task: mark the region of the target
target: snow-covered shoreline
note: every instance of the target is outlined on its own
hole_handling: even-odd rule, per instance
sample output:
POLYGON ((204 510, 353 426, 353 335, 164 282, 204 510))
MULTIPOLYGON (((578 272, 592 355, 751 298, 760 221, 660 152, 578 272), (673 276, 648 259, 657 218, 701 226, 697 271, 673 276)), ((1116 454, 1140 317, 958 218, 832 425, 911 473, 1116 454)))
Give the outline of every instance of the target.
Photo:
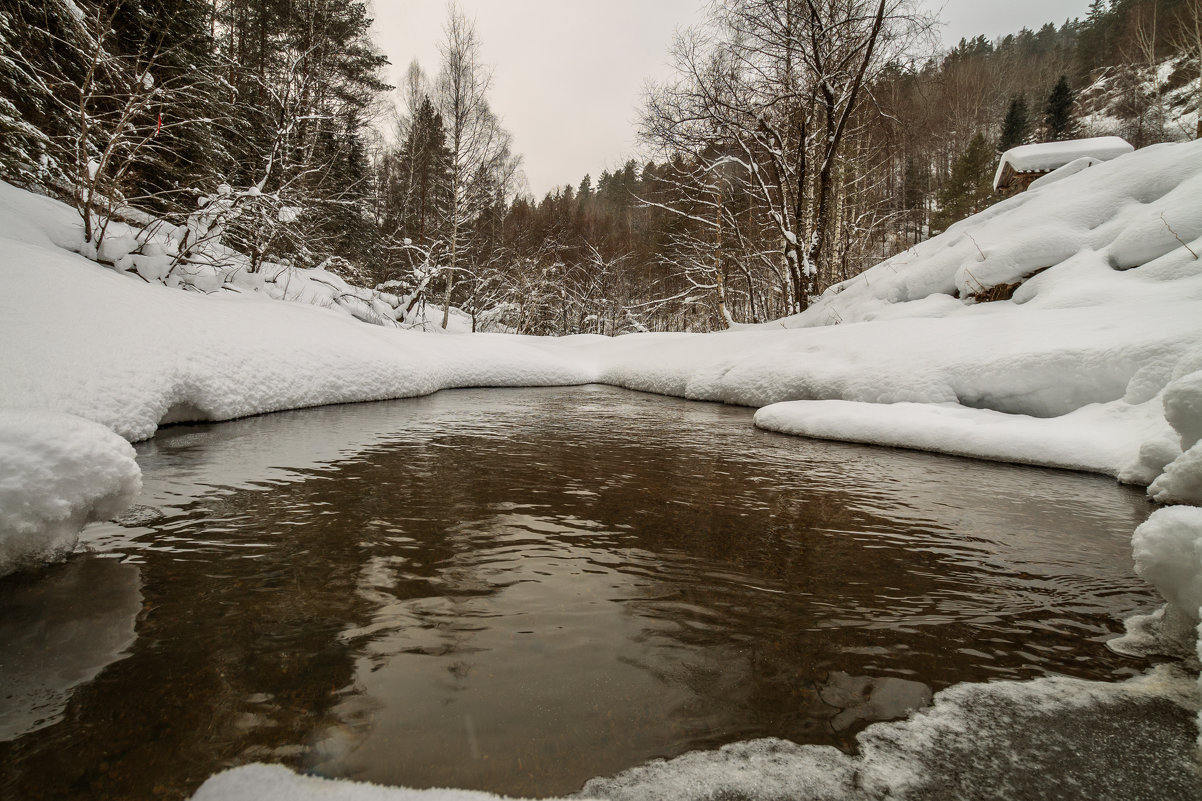
MULTIPOLYGON (((1202 504, 1202 142, 1147 148, 1010 199, 836 287, 799 318, 717 334, 635 334, 612 339, 590 336, 547 339, 501 335, 442 336, 368 326, 337 311, 275 300, 260 292, 188 293, 98 265, 71 251, 79 225, 72 209, 0 184, 0 376, 0 573, 69 550, 84 520, 115 514, 136 493, 138 474, 125 441, 147 439, 165 422, 227 419, 305 406, 417 396, 452 387, 569 385, 598 382, 667 395, 760 407, 756 425, 776 431, 1104 473, 1149 488, 1160 503, 1202 504), (1012 300, 974 302, 981 290, 1014 285, 1012 300)), ((1202 573, 1202 522, 1195 513, 1161 510, 1138 538, 1140 566, 1187 626, 1198 626, 1197 583, 1202 573)))
MULTIPOLYGON (((1190 738, 1179 736, 1199 707, 1193 683, 1181 670, 1162 666, 1143 676, 1117 684, 1060 677, 957 685, 937 694, 932 706, 902 721, 873 724, 857 736, 860 752, 852 756, 829 746, 801 745, 775 738, 739 742, 711 751, 694 751, 670 760, 654 760, 614 776, 592 779, 572 799, 622 801, 695 801, 720 798, 791 799, 798 801, 960 801, 993 798, 1075 798, 1103 801, 1189 798, 1201 788, 1190 738)), ((419 790, 300 775, 280 765, 251 764, 215 774, 193 795, 193 801, 255 801, 266 798, 354 801, 496 801, 501 797, 479 792, 444 789, 419 790)))

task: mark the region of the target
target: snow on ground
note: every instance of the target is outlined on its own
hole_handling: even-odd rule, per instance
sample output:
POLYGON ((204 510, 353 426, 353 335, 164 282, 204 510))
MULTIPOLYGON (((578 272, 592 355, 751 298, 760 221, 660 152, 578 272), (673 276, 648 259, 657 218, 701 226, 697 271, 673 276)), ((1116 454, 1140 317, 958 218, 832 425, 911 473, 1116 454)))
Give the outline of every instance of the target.
MULTIPOLYGON (((147 439, 164 422, 203 419, 220 420, 289 408, 426 394, 448 386, 497 386, 578 383, 590 380, 592 373, 525 340, 497 335, 466 338, 415 334, 363 324, 341 312, 300 303, 281 303, 263 294, 220 293, 209 295, 184 292, 90 264, 79 256, 30 239, 30 220, 14 210, 24 193, 5 186, 0 191, 0 240, 4 248, 4 295, 0 300, 6 346, 0 360, 6 379, 0 390, 0 406, 30 406, 71 412, 101 423, 130 440, 147 439)), ((73 212, 59 205, 50 220, 32 220, 61 241, 69 239, 73 212)))
MULTIPOLYGON (((806 344, 816 352, 790 389, 799 402, 761 409, 756 423, 775 430, 1103 472, 1137 483, 1148 483, 1183 452, 1164 416, 1165 386, 1202 368, 1202 182, 1202 142, 1148 148, 1008 199, 827 292, 812 308, 783 325, 820 327, 806 344), (1012 301, 967 304, 956 299, 1015 284, 1012 301), (901 402, 925 404, 923 409, 879 406, 901 402), (811 400, 843 400, 844 405, 814 404, 811 400)), ((739 364, 721 380, 739 379, 747 364, 739 364)))
POLYGON ((141 475, 129 443, 102 425, 67 414, 35 410, 5 410, 0 415, 0 576, 64 556, 74 548, 80 530, 88 521, 108 519, 130 504, 141 488, 141 475))

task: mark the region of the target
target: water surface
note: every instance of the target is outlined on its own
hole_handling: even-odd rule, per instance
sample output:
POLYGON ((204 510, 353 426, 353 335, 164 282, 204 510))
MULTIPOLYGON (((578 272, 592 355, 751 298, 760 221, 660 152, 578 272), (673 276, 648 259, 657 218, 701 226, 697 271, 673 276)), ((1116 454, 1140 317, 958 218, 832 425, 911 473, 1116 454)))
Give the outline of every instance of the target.
MULTIPOLYGON (((289 412, 223 424, 171 427, 138 448, 146 485, 138 506, 120 522, 88 529, 90 554, 37 574, 0 581, 0 611, 89 560, 117 560, 141 573, 121 581, 141 593, 142 605, 115 606, 107 630, 137 632, 120 655, 101 649, 103 672, 73 687, 59 714, 0 743, 0 797, 122 799, 184 797, 216 769, 252 761, 277 761, 323 775, 421 787, 452 786, 531 796, 573 792, 592 776, 609 774, 653 758, 765 735, 852 748, 855 733, 874 720, 898 717, 954 682, 1062 674, 1109 680, 1130 677, 1145 666, 1103 648, 1128 613, 1153 607, 1155 599, 1131 571, 1130 533, 1150 512, 1141 492, 1092 476, 786 437, 753 429, 750 410, 675 400, 602 387, 537 390, 460 390, 420 399, 289 412)), ((30 647, 12 633, 0 652, 30 647)))

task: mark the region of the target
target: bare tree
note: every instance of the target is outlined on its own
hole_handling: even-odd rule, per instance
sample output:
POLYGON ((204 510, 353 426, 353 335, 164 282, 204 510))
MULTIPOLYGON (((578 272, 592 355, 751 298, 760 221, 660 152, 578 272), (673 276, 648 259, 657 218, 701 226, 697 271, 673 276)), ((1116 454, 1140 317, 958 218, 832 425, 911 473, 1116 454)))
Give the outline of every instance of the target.
POLYGON ((488 105, 487 95, 491 85, 491 73, 481 61, 480 42, 473 24, 453 3, 449 9, 441 51, 443 63, 438 82, 438 101, 447 133, 447 146, 451 154, 448 234, 448 263, 444 293, 442 327, 448 323, 453 288, 463 260, 473 224, 493 198, 495 185, 512 183, 520 162, 511 152, 510 137, 488 105))
POLYGON ((1195 61, 1199 81, 1196 93, 1196 110, 1197 116, 1195 138, 1202 138, 1202 0, 1186 0, 1180 15, 1179 22, 1173 41, 1174 48, 1182 54, 1186 54, 1195 61))
POLYGON ((1137 6, 1132 13, 1129 45, 1124 50, 1125 67, 1131 74, 1132 90, 1135 94, 1134 110, 1136 127, 1133 138, 1137 147, 1162 141, 1166 138, 1167 110, 1165 106, 1164 90, 1157 48, 1159 39, 1157 7, 1155 3, 1137 6))
POLYGON ((835 169, 851 120, 865 93, 865 87, 922 28, 922 21, 912 11, 907 0, 727 0, 718 4, 708 25, 679 36, 674 51, 678 80, 649 91, 642 123, 642 135, 665 154, 686 153, 699 161, 716 145, 723 159, 737 159, 747 177, 747 185, 775 226, 788 283, 788 312, 802 311, 819 289, 820 264, 826 257, 837 188, 835 169))
POLYGON ((0 51, 8 65, 17 70, 29 86, 35 89, 50 109, 73 121, 69 134, 49 139, 49 156, 60 165, 72 165, 65 171, 71 184, 70 191, 82 219, 86 248, 100 248, 114 209, 126 202, 127 178, 135 168, 149 161, 160 148, 157 141, 160 131, 196 122, 185 118, 165 122, 151 109, 165 104, 180 103, 210 77, 200 73, 159 82, 155 67, 163 54, 161 41, 129 55, 118 54, 112 26, 121 4, 98 8, 89 14, 62 0, 51 0, 59 9, 60 29, 44 32, 55 44, 70 53, 83 70, 78 79, 62 65, 45 64, 18 50, 4 37, 0 37, 0 51))

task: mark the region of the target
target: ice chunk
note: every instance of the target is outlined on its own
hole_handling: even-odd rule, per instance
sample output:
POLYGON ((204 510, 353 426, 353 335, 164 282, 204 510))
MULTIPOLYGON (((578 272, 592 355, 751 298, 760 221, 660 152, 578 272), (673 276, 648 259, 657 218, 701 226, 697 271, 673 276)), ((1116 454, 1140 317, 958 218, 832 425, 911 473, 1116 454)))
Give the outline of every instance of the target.
POLYGON ((879 801, 907 799, 926 801, 968 801, 978 799, 1076 799, 1092 801, 1196 799, 1202 791, 1195 761, 1194 717, 1198 706, 1193 678, 1179 670, 1161 668, 1135 680, 1115 684, 1056 677, 1026 682, 957 685, 936 695, 934 708, 902 722, 874 724, 859 735, 860 755, 846 755, 829 747, 797 745, 779 740, 758 740, 645 764, 611 778, 594 779, 586 784, 582 793, 619 801, 711 801, 715 799, 750 799, 754 801, 879 801))
POLYGON ((791 434, 909 448, 992 460, 1118 474, 1120 465, 1126 465, 1139 453, 1141 445, 1133 428, 1129 437, 1105 435, 1108 419, 1119 411, 1095 406, 1052 420, 965 407, 954 404, 939 405, 908 403, 874 404, 839 401, 794 401, 765 406, 755 414, 755 423, 759 428, 791 434))
POLYGON ((930 705, 933 691, 926 685, 918 682, 892 677, 853 676, 837 670, 831 674, 818 693, 823 702, 841 711, 829 722, 835 731, 842 731, 859 722, 866 722, 890 720, 906 717, 909 713, 930 705))

